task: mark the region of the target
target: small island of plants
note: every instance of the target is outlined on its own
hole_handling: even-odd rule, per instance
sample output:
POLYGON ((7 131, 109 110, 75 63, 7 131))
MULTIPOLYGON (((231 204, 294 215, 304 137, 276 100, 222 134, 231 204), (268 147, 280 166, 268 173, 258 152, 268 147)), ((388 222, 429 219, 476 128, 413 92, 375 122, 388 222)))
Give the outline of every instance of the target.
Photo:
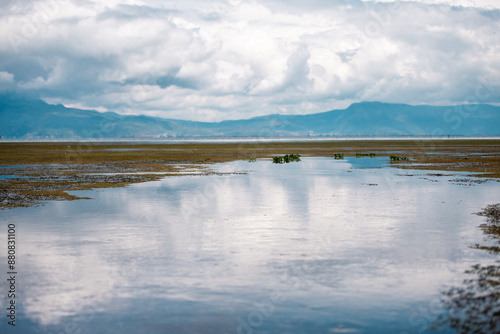
POLYGON ((390 160, 391 162, 398 161, 408 161, 409 159, 408 157, 396 156, 390 156, 390 160))
POLYGON ((300 154, 287 154, 284 156, 278 156, 271 158, 273 159, 273 163, 278 164, 288 163, 293 162, 299 162, 300 160, 300 154))
POLYGON ((344 153, 335 153, 334 156, 335 159, 338 160, 343 160, 344 158, 344 153))

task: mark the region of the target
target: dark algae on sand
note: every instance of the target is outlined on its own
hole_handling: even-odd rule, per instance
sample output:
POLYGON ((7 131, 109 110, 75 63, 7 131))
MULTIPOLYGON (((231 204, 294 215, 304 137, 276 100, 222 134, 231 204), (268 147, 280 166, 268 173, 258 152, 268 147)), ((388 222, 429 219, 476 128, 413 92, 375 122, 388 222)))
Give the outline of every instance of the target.
POLYGON ((468 278, 463 282, 462 286, 453 287, 443 293, 443 303, 448 312, 436 321, 435 327, 443 327, 448 326, 456 330, 457 333, 466 334, 483 334, 500 333, 500 203, 498 204, 489 205, 477 214, 486 217, 486 223, 479 225, 486 237, 486 241, 489 245, 482 245, 476 244, 473 248, 486 251, 496 256, 495 263, 486 265, 480 264, 476 264, 466 271, 468 278))

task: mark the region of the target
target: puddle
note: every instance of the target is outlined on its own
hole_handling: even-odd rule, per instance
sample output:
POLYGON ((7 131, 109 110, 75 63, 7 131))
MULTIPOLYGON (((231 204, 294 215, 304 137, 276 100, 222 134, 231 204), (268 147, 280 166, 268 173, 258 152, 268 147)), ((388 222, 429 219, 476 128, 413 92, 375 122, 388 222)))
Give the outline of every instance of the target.
POLYGON ((21 176, 13 175, 0 175, 0 180, 4 179, 17 178, 22 178, 21 176))
POLYGON ((2 168, 6 169, 19 168, 24 168, 28 166, 29 165, 14 165, 12 166, 0 166, 0 170, 2 168))
POLYGON ((348 157, 347 162, 351 164, 352 168, 364 169, 371 168, 380 168, 387 167, 390 163, 390 161, 389 157, 348 157))
MULTIPOLYGON (((341 161, 330 158, 302 158, 302 162, 276 165, 269 160, 245 161, 211 165, 211 170, 224 175, 181 176, 119 188, 72 192, 95 199, 66 202, 48 202, 42 207, 20 208, 0 212, 0 220, 5 226, 13 222, 18 228, 20 291, 17 302, 23 333, 64 332, 68 327, 86 333, 430 333, 430 322, 444 311, 435 305, 444 287, 460 283, 470 265, 494 260, 487 252, 478 252, 468 247, 482 241, 481 217, 474 215, 499 195, 499 182, 478 183, 473 187, 464 187, 451 182, 461 174, 455 173, 434 177, 438 182, 429 182, 419 177, 436 171, 399 170, 387 167, 388 159, 352 157, 341 161)), ((0 332, 7 330, 7 321, 1 321, 0 332)), ((5 251, 0 260, 6 263, 5 251)))

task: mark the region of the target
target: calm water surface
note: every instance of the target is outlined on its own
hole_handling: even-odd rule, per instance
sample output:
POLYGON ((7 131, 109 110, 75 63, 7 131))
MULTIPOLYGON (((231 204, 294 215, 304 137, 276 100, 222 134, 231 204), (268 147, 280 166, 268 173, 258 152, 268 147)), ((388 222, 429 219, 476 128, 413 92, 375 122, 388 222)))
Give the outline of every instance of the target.
MULTIPOLYGON (((217 175, 180 176, 121 188, 74 193, 95 199, 69 202, 48 202, 44 206, 0 211, 3 237, 9 223, 16 223, 18 248, 18 323, 14 331, 2 315, 1 333, 221 333, 432 333, 428 325, 442 312, 439 301, 441 291, 462 281, 464 271, 474 264, 493 260, 489 253, 473 250, 470 246, 483 240, 482 233, 477 227, 484 219, 471 213, 498 201, 500 182, 475 184, 452 181, 464 177, 455 172, 445 176, 433 176, 424 171, 399 170, 387 167, 387 158, 351 158, 341 161, 325 158, 305 158, 299 163, 276 165, 269 161, 225 163, 214 166, 217 175)), ((7 259, 2 245, 2 268, 7 259)), ((6 294, 2 292, 2 305, 6 305, 6 294)), ((6 282, 0 288, 7 292, 6 282)))

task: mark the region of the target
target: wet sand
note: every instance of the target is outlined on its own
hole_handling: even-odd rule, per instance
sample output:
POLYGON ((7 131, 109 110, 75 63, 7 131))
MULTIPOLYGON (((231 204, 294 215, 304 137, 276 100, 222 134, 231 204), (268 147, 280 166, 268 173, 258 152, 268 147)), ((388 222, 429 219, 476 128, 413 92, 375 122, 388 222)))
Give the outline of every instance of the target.
POLYGON ((310 142, 220 143, 146 143, 124 142, 117 143, 99 142, 21 143, 0 143, 0 205, 0 209, 35 205, 47 200, 75 200, 81 198, 66 192, 73 190, 86 190, 95 188, 120 187, 133 183, 145 182, 169 176, 181 175, 185 173, 209 174, 208 164, 253 158, 260 159, 269 159, 274 156, 286 154, 299 154, 304 157, 333 157, 337 153, 343 153, 346 157, 373 153, 379 156, 394 156, 409 157, 409 161, 395 161, 391 165, 398 168, 444 171, 458 171, 474 173, 475 177, 500 178, 500 140, 401 140, 394 141, 378 140, 368 141, 354 140, 352 141, 310 142))

